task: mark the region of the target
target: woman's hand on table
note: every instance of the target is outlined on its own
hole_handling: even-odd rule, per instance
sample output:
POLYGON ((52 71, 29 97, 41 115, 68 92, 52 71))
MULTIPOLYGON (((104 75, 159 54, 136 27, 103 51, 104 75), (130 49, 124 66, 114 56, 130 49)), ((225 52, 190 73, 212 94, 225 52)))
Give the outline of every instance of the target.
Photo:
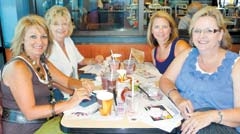
POLYGON ((87 89, 87 90, 89 93, 90 94, 93 90, 95 87, 95 86, 92 80, 83 79, 81 80, 82 82, 82 87, 86 89, 87 89))
POLYGON ((177 99, 175 102, 175 103, 181 112, 182 115, 184 119, 188 119, 190 115, 189 114, 193 113, 194 109, 192 104, 191 101, 183 98, 179 98, 181 99, 177 99))
POLYGON ((213 112, 209 113, 209 111, 205 111, 207 112, 194 112, 187 115, 189 115, 188 119, 186 119, 183 123, 181 127, 182 133, 180 134, 190 134, 188 133, 194 134, 196 133, 201 129, 211 124, 213 117, 212 119, 211 113, 215 114, 213 112))
POLYGON ((72 97, 70 98, 73 100, 77 100, 78 103, 76 104, 78 104, 84 100, 86 100, 84 99, 90 100, 89 96, 90 96, 89 90, 88 92, 85 88, 77 88, 79 89, 75 89, 75 90, 72 97))

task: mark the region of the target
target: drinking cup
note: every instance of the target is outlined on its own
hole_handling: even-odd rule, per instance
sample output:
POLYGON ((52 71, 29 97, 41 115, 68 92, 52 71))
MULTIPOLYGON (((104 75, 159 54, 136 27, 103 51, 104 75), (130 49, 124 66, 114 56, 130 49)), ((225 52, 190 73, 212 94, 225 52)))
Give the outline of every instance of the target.
POLYGON ((120 65, 120 61, 114 60, 110 60, 109 63, 110 70, 111 72, 115 72, 119 69, 120 65))
POLYGON ((106 72, 101 75, 102 89, 107 90, 108 90, 108 82, 107 79, 108 81, 108 76, 106 75, 109 75, 109 72, 106 72))
POLYGON ((128 118, 131 121, 136 121, 138 117, 138 113, 140 105, 139 100, 140 102, 140 98, 138 94, 133 95, 135 96, 132 95, 132 91, 128 91, 125 95, 126 110, 128 118))
POLYGON ((119 73, 115 72, 109 72, 107 75, 107 79, 108 91, 111 92, 116 91, 116 86, 117 80, 119 76, 119 73))
POLYGON ((120 59, 122 55, 117 53, 115 53, 111 55, 112 59, 112 60, 119 61, 120 61, 120 59))
POLYGON ((135 62, 136 61, 132 60, 127 59, 129 60, 124 60, 123 62, 124 66, 124 70, 125 69, 127 74, 132 74, 134 72, 135 66, 135 62))
POLYGON ((119 74, 120 73, 114 72, 104 72, 101 76, 102 85, 102 89, 107 90, 111 92, 113 91, 111 90, 116 88, 116 82, 118 78, 119 74), (109 87, 110 85, 110 89, 109 87))
POLYGON ((113 94, 109 92, 105 91, 107 92, 100 92, 96 94, 99 106, 99 111, 102 116, 106 116, 111 115, 112 108, 113 102, 113 94))

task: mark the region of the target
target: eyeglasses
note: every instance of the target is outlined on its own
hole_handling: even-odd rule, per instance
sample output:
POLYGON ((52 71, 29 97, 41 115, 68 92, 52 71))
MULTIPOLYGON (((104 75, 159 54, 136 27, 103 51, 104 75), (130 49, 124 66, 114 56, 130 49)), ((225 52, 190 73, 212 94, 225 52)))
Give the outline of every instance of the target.
POLYGON ((193 28, 192 33, 196 35, 200 35, 202 33, 206 35, 211 35, 217 32, 220 32, 220 29, 210 29, 206 28, 208 29, 194 29, 193 28))

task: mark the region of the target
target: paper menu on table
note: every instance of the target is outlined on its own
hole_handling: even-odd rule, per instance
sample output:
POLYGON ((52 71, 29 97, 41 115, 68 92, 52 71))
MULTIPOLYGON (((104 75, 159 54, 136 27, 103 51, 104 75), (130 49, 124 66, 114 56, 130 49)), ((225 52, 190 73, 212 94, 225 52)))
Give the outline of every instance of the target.
POLYGON ((71 109, 64 111, 64 114, 72 115, 77 117, 78 116, 83 116, 81 117, 85 116, 86 117, 95 113, 96 112, 97 112, 99 106, 97 102, 94 103, 86 107, 81 106, 79 105, 71 109))
POLYGON ((135 73, 134 71, 133 77, 141 83, 145 84, 150 83, 154 83, 158 81, 162 75, 156 68, 152 63, 148 62, 144 62, 143 67, 141 68, 136 68, 135 73))
POLYGON ((85 72, 83 73, 90 73, 94 74, 99 75, 104 71, 105 67, 102 65, 96 64, 94 65, 88 65, 83 67, 78 70, 81 70, 85 72))
POLYGON ((180 113, 180 112, 174 104, 164 96, 165 97, 161 100, 157 102, 152 103, 145 106, 141 111, 141 117, 140 117, 142 121, 150 125, 168 132, 170 132, 175 128, 181 125, 181 121, 183 118, 180 113), (155 112, 163 112, 160 114, 155 112), (145 109, 148 108, 147 110, 145 109), (153 108, 152 110, 150 109, 153 108), (161 109, 158 109, 159 108, 161 109))
POLYGON ((144 107, 149 116, 151 117, 153 121, 158 121, 168 119, 172 119, 174 115, 174 112, 173 112, 168 109, 163 105, 150 105, 152 106, 148 106, 144 107))
POLYGON ((154 78, 157 76, 155 75, 150 72, 146 70, 136 70, 135 73, 136 74, 147 79, 150 78, 154 78))

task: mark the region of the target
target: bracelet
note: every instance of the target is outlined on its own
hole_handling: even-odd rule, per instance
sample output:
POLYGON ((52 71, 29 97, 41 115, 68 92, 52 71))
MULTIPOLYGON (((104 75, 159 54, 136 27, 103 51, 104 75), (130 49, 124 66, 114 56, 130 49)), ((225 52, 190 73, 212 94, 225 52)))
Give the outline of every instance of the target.
POLYGON ((219 109, 218 112, 219 120, 220 121, 216 122, 220 124, 222 121, 223 115, 221 111, 219 109))
POLYGON ((178 90, 175 88, 172 89, 167 92, 167 97, 170 98, 170 96, 171 92, 176 91, 178 90))
POLYGON ((56 115, 55 108, 55 103, 52 103, 51 106, 51 112, 52 116, 55 116, 56 115))

